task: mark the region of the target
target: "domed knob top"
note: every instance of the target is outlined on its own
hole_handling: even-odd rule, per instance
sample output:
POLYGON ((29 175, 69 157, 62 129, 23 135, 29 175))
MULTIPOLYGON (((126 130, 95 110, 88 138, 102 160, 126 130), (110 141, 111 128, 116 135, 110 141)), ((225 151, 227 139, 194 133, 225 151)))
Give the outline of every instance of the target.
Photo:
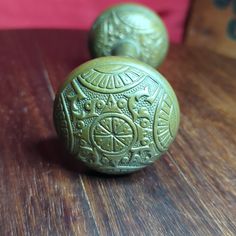
POLYGON ((96 57, 115 55, 134 57, 154 67, 159 66, 167 54, 168 44, 168 36, 164 25, 162 21, 152 10, 137 4, 121 4, 107 10, 97 18, 90 32, 90 45, 91 53, 96 57))
POLYGON ((77 68, 71 73, 66 81, 57 94, 54 105, 54 120, 57 132, 64 141, 69 151, 92 168, 98 171, 112 174, 127 173, 138 170, 152 163, 164 153, 175 138, 179 123, 179 107, 177 99, 174 92, 168 82, 153 68, 139 61, 129 58, 117 57, 106 57, 95 59, 85 63, 77 68))

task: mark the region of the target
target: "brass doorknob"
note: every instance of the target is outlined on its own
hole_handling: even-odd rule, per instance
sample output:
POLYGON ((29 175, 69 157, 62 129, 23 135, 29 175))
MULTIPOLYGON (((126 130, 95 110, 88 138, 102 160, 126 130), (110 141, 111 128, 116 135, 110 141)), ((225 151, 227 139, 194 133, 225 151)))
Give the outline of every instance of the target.
MULTIPOLYGON (((99 24, 95 23, 91 33, 91 42, 94 42, 92 47, 96 55, 101 56, 97 53, 104 53, 114 52, 115 55, 121 54, 123 56, 112 56, 103 57, 91 60, 76 68, 69 76, 57 93, 54 104, 54 121, 57 132, 60 138, 64 141, 67 148, 74 156, 82 161, 89 167, 103 173, 116 174, 129 173, 140 169, 152 163, 165 153, 176 136, 179 124, 179 106, 175 93, 165 78, 153 68, 141 61, 127 57, 131 56, 144 59, 134 49, 133 45, 140 43, 134 38, 118 42, 117 46, 109 48, 105 44, 101 44, 103 35, 106 43, 108 38, 98 29, 107 28, 107 12, 113 16, 112 9, 129 9, 131 13, 135 15, 136 8, 139 16, 141 11, 148 12, 148 10, 140 6, 128 4, 124 4, 110 9, 98 19, 99 24), (94 39, 98 39, 96 44, 94 39)), ((127 12, 123 19, 132 19, 127 12)), ((132 25, 137 28, 135 21, 131 20, 131 22, 128 26, 132 25)), ((150 63, 149 58, 145 61, 150 63)))
POLYGON ((162 21, 154 12, 147 8, 136 4, 121 4, 123 5, 118 5, 107 10, 99 16, 93 25, 90 31, 90 50, 93 56, 96 57, 116 55, 129 56, 140 60, 154 67, 159 66, 164 59, 167 53, 169 43, 168 42, 168 37, 165 26, 162 21))

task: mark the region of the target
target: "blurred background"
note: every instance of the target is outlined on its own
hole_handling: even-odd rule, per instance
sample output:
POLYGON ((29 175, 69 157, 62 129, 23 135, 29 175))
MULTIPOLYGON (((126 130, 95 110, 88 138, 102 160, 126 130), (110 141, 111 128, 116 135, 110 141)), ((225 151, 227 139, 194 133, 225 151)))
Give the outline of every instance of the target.
MULTIPOLYGON (((232 57, 236 57, 236 19, 235 15, 236 11, 236 0, 197 0, 193 1, 189 0, 138 0, 133 2, 141 3, 151 8, 161 16, 167 27, 170 37, 171 42, 176 43, 185 43, 191 45, 203 46, 222 54, 232 57)), ((131 1, 107 0, 43 0, 39 1, 25 0, 0 0, 0 29, 33 28, 52 28, 75 29, 84 29, 88 30, 97 16, 106 8, 118 3, 130 2, 131 1)))

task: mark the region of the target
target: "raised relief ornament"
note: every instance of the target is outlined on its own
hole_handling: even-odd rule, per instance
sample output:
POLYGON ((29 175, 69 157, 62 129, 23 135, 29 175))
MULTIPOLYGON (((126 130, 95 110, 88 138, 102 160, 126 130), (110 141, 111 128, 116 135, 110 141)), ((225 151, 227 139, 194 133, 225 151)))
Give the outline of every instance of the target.
POLYGON ((73 71, 64 85, 58 93, 55 102, 54 112, 55 124, 58 134, 62 137, 71 153, 91 167, 99 171, 109 173, 125 173, 134 171, 144 167, 158 159, 167 149, 176 136, 179 122, 179 109, 176 97, 172 89, 166 80, 157 71, 146 65, 133 59, 118 57, 109 57, 92 60, 82 65, 73 71))

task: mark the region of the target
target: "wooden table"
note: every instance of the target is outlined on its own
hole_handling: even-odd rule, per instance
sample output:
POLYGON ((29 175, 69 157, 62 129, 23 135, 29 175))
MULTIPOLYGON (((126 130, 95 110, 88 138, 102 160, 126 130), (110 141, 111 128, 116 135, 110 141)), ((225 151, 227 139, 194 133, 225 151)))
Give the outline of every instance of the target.
POLYGON ((87 48, 87 33, 83 31, 47 30, 34 31, 0 31, 0 125, 0 235, 146 235, 236 235, 236 61, 222 57, 200 48, 187 48, 183 46, 172 46, 168 57, 160 70, 171 83, 177 94, 181 108, 181 124, 178 136, 167 154, 153 165, 132 175, 116 177, 109 177, 91 172, 66 153, 56 137, 52 121, 52 109, 54 93, 71 69, 89 59, 87 48))

